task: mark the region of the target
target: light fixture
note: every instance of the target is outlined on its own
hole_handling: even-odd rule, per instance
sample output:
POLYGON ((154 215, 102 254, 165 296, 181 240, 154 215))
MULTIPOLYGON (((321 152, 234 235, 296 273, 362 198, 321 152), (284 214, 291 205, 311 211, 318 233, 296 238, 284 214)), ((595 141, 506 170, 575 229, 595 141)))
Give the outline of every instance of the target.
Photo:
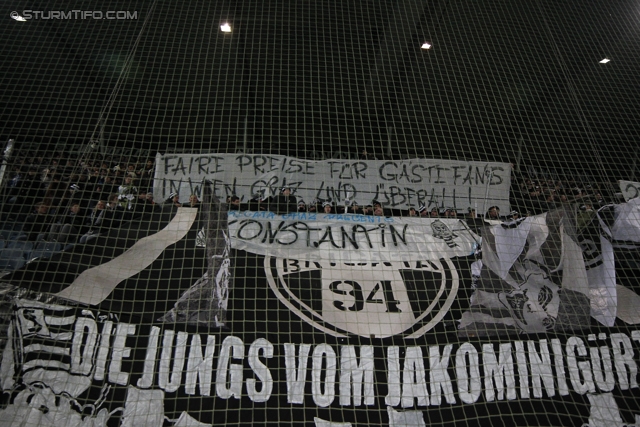
POLYGON ((230 24, 226 22, 225 22, 220 25, 220 27, 221 31, 225 33, 231 33, 232 31, 230 24))
POLYGON ((421 50, 422 49, 426 50, 431 49, 432 45, 430 42, 425 41, 421 46, 421 50))
POLYGON ((608 63, 609 61, 610 63, 610 59, 606 58, 605 58, 600 61, 599 62, 599 63, 604 64, 608 63))

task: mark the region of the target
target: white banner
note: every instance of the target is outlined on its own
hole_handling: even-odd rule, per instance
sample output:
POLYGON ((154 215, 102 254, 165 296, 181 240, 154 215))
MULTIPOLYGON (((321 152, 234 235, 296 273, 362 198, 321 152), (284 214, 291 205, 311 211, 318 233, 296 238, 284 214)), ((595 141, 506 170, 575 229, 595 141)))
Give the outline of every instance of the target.
POLYGON ((615 205, 615 220, 610 232, 613 239, 619 241, 618 245, 623 242, 629 242, 640 243, 640 198, 635 198, 626 203, 615 205))
POLYGON ((628 181, 623 180, 619 180, 620 189, 625 201, 628 201, 632 199, 640 197, 640 182, 628 181))
POLYGON ((340 205, 348 198, 362 205, 370 204, 372 200, 378 200, 387 208, 405 209, 423 204, 429 207, 453 207, 462 211, 471 206, 480 210, 496 205, 503 211, 509 211, 510 165, 506 163, 418 159, 382 161, 338 160, 312 161, 277 155, 235 154, 180 154, 158 155, 156 159, 154 196, 158 200, 165 200, 171 192, 178 192, 182 203, 187 202, 190 194, 199 195, 204 178, 212 182, 217 196, 223 199, 227 196, 235 194, 245 203, 257 193, 267 196, 277 195, 283 186, 291 187, 293 196, 308 203, 315 199, 329 200, 340 205))
POLYGON ((271 212, 229 211, 229 230, 232 247, 263 255, 317 262, 326 261, 345 263, 360 262, 380 262, 433 260, 471 255, 480 239, 462 221, 453 219, 404 218, 360 215, 295 213, 283 215, 277 215, 271 212))
POLYGON ((471 299, 470 310, 464 312, 460 321, 460 329, 462 336, 468 331, 475 336, 488 335, 510 331, 522 331, 528 333, 537 333, 557 330, 580 329, 586 318, 589 292, 589 285, 581 248, 568 233, 567 229, 572 230, 566 213, 562 211, 552 211, 544 214, 530 217, 518 222, 483 228, 482 259, 472 265, 472 272, 475 277, 475 291, 471 299))

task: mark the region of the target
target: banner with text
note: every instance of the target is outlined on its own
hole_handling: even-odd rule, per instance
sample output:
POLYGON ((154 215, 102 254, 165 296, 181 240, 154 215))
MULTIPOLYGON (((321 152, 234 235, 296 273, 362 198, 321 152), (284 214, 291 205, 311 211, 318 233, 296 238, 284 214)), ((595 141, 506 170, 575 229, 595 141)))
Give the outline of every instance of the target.
POLYGON ((328 214, 296 213, 277 215, 271 212, 229 211, 229 231, 232 247, 252 252, 257 254, 288 258, 294 254, 297 259, 313 261, 367 262, 433 260, 471 255, 481 238, 471 231, 464 221, 452 219, 409 218, 343 214, 328 214))
POLYGON ((278 155, 236 154, 158 154, 156 160, 154 195, 157 200, 166 199, 171 192, 179 192, 181 202, 186 202, 191 194, 200 195, 203 180, 209 180, 213 185, 216 196, 223 198, 236 194, 243 201, 248 201, 257 194, 266 197, 277 195, 282 187, 288 186, 297 198, 308 203, 315 199, 327 200, 341 205, 347 199, 363 205, 379 200, 385 207, 402 209, 423 204, 429 207, 454 207, 462 211, 472 206, 480 210, 496 205, 503 211, 509 210, 510 165, 506 163, 426 159, 384 160, 365 161, 361 160, 335 160, 313 161, 278 155))
POLYGON ((431 219, 399 218, 229 212, 207 191, 198 211, 166 205, 152 215, 139 217, 129 225, 48 257, 33 258, 23 268, 4 275, 0 283, 0 388, 4 399, 0 409, 0 426, 118 427, 207 427, 231 425, 318 427, 494 425, 560 426, 577 425, 616 427, 640 425, 638 368, 640 363, 640 334, 638 316, 640 250, 615 247, 615 264, 604 259, 605 248, 595 242, 600 230, 576 231, 572 211, 558 211, 482 229, 482 252, 471 255, 471 235, 452 220, 440 219, 456 237, 438 240, 431 219), (615 269, 617 298, 616 318, 607 323, 593 319, 593 280, 587 273, 600 267, 615 269), (407 252, 416 251, 411 260, 351 261, 326 254, 407 252), (101 295, 95 299, 67 290, 73 289, 101 295), (77 280, 97 271, 92 281, 77 280))

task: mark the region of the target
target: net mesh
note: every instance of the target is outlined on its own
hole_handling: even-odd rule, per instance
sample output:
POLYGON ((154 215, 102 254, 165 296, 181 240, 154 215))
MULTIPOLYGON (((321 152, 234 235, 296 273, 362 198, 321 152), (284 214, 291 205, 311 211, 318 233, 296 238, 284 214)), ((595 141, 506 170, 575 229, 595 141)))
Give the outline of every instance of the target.
POLYGON ((369 425, 640 425, 637 384, 640 256, 638 106, 638 7, 634 1, 553 2, 401 1, 252 1, 3 2, 0 133, 4 146, 0 175, 0 283, 3 288, 0 379, 5 425, 151 425, 269 425, 350 426, 369 425))

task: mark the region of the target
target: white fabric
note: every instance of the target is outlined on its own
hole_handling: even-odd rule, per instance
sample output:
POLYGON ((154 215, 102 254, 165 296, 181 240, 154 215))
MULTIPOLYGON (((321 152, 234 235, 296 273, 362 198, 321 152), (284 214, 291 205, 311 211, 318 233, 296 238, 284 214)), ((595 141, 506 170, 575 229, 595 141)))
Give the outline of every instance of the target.
POLYGON ((116 287, 121 282, 137 274, 152 264, 165 249, 183 238, 190 229, 197 215, 197 208, 179 208, 173 219, 164 229, 157 233, 140 240, 124 253, 116 258, 106 263, 87 270, 80 274, 72 284, 57 294, 60 297, 92 305, 96 305, 103 301, 116 287))
POLYGON ((278 215, 269 212, 229 211, 229 229, 232 247, 262 255, 312 261, 367 262, 431 260, 471 255, 474 249, 474 244, 479 238, 460 221, 452 219, 405 218, 356 215, 324 214, 300 214, 278 215))
POLYGON ((279 155, 241 154, 185 154, 157 155, 154 182, 154 199, 165 200, 171 192, 179 192, 182 202, 186 202, 189 195, 200 191, 201 184, 205 179, 212 182, 216 196, 223 198, 230 195, 238 195, 243 202, 249 201, 257 192, 264 197, 279 195, 282 187, 290 187, 294 196, 305 201, 319 199, 341 204, 347 199, 365 205, 376 199, 386 207, 406 209, 411 206, 416 207, 422 203, 428 206, 449 206, 465 209, 472 206, 495 205, 505 212, 509 210, 510 168, 509 163, 461 161, 438 159, 411 159, 391 161, 375 160, 345 160, 337 159, 314 161, 279 155))

